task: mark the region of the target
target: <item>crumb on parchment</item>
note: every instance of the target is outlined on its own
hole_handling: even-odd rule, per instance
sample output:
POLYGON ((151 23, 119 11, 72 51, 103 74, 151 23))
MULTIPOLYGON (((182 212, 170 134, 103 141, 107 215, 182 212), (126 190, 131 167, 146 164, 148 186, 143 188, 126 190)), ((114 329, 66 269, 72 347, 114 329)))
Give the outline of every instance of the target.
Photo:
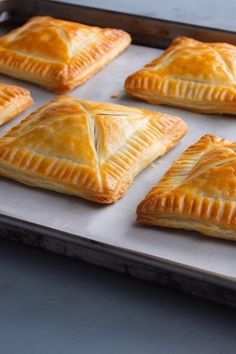
POLYGON ((158 167, 156 166, 158 165, 162 162, 160 161, 156 161, 155 163, 151 163, 150 166, 150 167, 154 168, 158 167))
POLYGON ((111 98, 118 98, 120 94, 120 93, 121 92, 118 91, 114 92, 111 96, 111 98))

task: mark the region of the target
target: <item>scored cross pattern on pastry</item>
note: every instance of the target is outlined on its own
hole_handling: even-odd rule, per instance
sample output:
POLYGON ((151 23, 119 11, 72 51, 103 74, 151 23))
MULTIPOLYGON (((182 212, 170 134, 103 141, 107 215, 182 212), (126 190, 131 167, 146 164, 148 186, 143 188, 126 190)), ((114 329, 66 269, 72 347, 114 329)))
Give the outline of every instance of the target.
POLYGON ((72 22, 56 19, 46 16, 38 16, 31 19, 24 25, 14 30, 0 38, 0 72, 5 74, 41 85, 51 90, 63 92, 68 91, 81 84, 92 76, 112 60, 130 44, 131 38, 127 33, 121 30, 111 29, 107 28, 103 29, 72 22))
POLYGON ((206 235, 227 239, 236 240, 236 142, 210 135, 206 135, 188 149, 179 160, 177 160, 161 180, 148 194, 144 200, 139 206, 137 212, 137 219, 140 223, 152 225, 157 225, 198 231, 206 235))
POLYGON ((173 41, 170 47, 159 57, 154 60, 139 71, 127 78, 125 85, 126 91, 132 95, 154 104, 165 104, 180 107, 194 111, 205 113, 219 113, 236 114, 236 47, 232 45, 224 43, 203 43, 190 38, 180 37, 173 41))
POLYGON ((180 118, 160 113, 113 104, 88 101, 65 96, 61 96, 44 106, 24 120, 0 140, 0 174, 31 185, 71 194, 102 203, 112 203, 122 196, 132 183, 135 176, 154 160, 165 153, 179 141, 187 131, 186 125, 180 118))

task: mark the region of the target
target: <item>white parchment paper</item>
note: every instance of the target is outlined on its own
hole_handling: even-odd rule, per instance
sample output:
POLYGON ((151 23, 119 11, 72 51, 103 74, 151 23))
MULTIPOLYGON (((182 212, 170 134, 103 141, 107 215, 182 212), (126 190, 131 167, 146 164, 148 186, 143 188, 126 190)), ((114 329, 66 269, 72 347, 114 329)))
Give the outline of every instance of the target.
MULTIPOLYGON (((187 147, 206 133, 214 133, 231 139, 236 140, 236 117, 196 114, 181 110, 162 106, 152 106, 124 95, 123 88, 124 81, 127 76, 141 67, 159 54, 160 50, 136 46, 131 46, 127 51, 85 84, 72 92, 71 96, 94 100, 109 101, 115 103, 146 108, 177 115, 183 118, 189 126, 189 133, 176 148, 160 159, 156 161, 156 167, 148 167, 136 178, 133 185, 125 196, 115 204, 108 206, 101 206, 78 198, 44 190, 31 188, 7 179, 0 178, 0 213, 71 233, 105 243, 180 263, 186 267, 194 267, 200 270, 213 272, 225 277, 236 277, 236 243, 213 239, 205 237, 198 233, 160 228, 151 228, 138 226, 135 222, 135 212, 138 204, 149 190, 160 178, 187 147), (120 91, 119 98, 111 98, 112 93, 120 91)), ((55 96, 45 90, 33 85, 1 76, 0 80, 3 82, 14 83, 30 89, 35 102, 34 106, 18 118, 0 129, 1 136, 13 125, 32 111, 55 96)))

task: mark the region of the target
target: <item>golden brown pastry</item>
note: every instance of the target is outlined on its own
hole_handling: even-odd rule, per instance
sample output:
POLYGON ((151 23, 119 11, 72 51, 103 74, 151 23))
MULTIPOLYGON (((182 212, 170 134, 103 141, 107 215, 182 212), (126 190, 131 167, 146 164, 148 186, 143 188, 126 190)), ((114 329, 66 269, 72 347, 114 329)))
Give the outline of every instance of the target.
POLYGON ((178 142, 186 132, 187 128, 184 122, 180 118, 156 112, 122 106, 113 104, 87 101, 65 96, 61 96, 50 102, 31 115, 14 128, 0 140, 0 174, 33 186, 50 189, 68 194, 72 194, 101 203, 113 203, 124 194, 132 183, 135 176, 156 158, 164 154, 178 142))
POLYGON ((0 126, 5 123, 11 120, 20 114, 30 106, 32 105, 33 101, 29 91, 23 88, 16 86, 3 83, 0 83, 0 126))
POLYGON ((206 235, 227 239, 236 240, 236 143, 216 136, 206 135, 201 138, 198 142, 189 147, 179 160, 174 163, 170 169, 161 180, 148 194, 139 206, 137 212, 137 219, 139 223, 151 225, 157 225, 175 228, 179 228, 198 231, 206 235))
POLYGON ((193 111, 205 113, 219 113, 236 114, 236 47, 232 45, 224 43, 203 43, 190 38, 181 37, 174 40, 168 49, 159 57, 154 60, 139 71, 127 78, 125 85, 126 91, 134 96, 145 100, 153 104, 163 104, 180 107, 193 111))
POLYGON ((120 53, 130 44, 131 39, 128 33, 121 30, 107 28, 103 29, 96 27, 87 26, 82 24, 56 19, 46 16, 32 18, 24 25, 14 30, 0 38, 0 72, 4 74, 35 83, 54 91, 63 92, 71 90, 86 81, 98 71, 106 65, 120 53))

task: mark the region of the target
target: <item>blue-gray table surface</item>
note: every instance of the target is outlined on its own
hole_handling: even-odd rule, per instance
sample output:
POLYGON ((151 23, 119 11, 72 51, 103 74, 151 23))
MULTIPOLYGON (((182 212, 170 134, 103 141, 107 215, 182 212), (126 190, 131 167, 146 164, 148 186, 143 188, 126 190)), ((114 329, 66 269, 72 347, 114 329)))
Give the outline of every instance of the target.
MULTIPOLYGON (((195 298, 163 287, 159 285, 138 280, 107 270, 86 264, 82 262, 53 254, 23 245, 0 239, 0 354, 55 354, 75 354, 157 353, 226 354, 236 353, 236 311, 232 309, 195 298)), ((222 6, 222 0, 200 0, 196 1, 182 0, 175 1, 157 0, 112 0, 69 0, 71 2, 159 17, 232 30, 236 30, 236 0, 227 0, 222 6)))
POLYGON ((236 353, 236 342, 235 338, 236 328, 236 313, 233 309, 205 301, 165 288, 160 285, 139 280, 75 260, 23 245, 0 239, 0 354, 7 354, 94 354, 134 354, 163 354, 206 354, 210 353, 219 354, 236 353))

